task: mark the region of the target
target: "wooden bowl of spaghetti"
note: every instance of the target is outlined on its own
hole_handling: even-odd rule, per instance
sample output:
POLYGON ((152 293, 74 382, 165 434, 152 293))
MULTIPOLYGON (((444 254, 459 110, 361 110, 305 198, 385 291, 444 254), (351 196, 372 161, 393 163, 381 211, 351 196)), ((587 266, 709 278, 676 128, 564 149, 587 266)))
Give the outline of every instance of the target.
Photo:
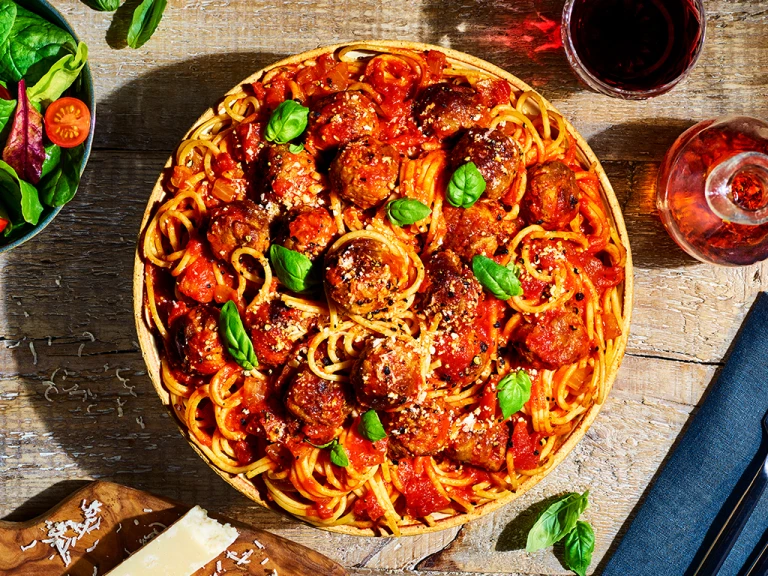
POLYGON ((372 41, 326 47, 290 57, 248 77, 195 123, 157 181, 142 220, 134 271, 134 311, 139 340, 153 385, 194 449, 220 476, 253 501, 325 529, 353 535, 413 535, 459 525, 497 509, 530 489, 567 456, 595 419, 613 383, 626 346, 632 306, 632 261, 621 211, 606 174, 586 142, 551 104, 516 77, 486 62, 456 51, 412 42, 372 41), (307 129, 290 142, 269 135, 276 107, 291 98, 310 109, 307 129), (257 363, 238 361, 222 325, 222 303, 232 309, 257 363), (277 244, 321 272, 320 283, 297 285, 272 249, 277 244), (421 220, 391 213, 397 199, 419 201, 421 220), (480 200, 457 174, 471 167, 484 180, 480 200), (505 417, 510 381, 520 386, 526 402, 505 417), (314 222, 309 237, 297 222, 314 222))

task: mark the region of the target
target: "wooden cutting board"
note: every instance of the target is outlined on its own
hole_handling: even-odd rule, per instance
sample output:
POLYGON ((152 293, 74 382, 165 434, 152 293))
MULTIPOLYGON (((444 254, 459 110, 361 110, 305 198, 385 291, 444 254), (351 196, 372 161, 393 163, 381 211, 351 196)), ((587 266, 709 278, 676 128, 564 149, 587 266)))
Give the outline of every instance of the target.
MULTIPOLYGON (((0 576, 102 576, 184 514, 190 506, 113 483, 99 481, 82 488, 44 515, 26 522, 0 522, 0 576), (48 543, 44 543, 55 523, 71 521, 79 525, 78 531, 86 531, 65 553, 71 556, 68 566, 59 551, 48 543), (94 500, 102 505, 93 505, 94 500)), ((340 565, 312 550, 283 538, 210 513, 217 520, 230 523, 239 530, 239 537, 226 553, 197 572, 196 576, 210 576, 214 574, 267 576, 276 572, 279 576, 342 576, 347 573, 340 565)), ((66 534, 73 538, 76 532, 70 524, 66 534)))

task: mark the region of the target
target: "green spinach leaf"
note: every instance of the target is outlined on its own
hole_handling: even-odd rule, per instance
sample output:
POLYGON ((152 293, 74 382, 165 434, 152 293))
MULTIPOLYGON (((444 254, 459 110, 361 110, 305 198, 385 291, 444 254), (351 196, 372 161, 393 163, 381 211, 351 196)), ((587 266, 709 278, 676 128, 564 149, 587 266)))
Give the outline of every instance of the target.
POLYGON ((588 505, 588 490, 583 494, 569 493, 552 504, 540 515, 529 532, 527 539, 526 551, 530 553, 550 546, 564 537, 575 527, 579 517, 588 505))
POLYGON ((54 64, 44 76, 33 86, 26 91, 31 102, 39 102, 46 107, 59 98, 75 81, 86 63, 88 55, 88 49, 86 43, 80 42, 75 55, 67 54, 54 64))
POLYGON ((43 162, 42 168, 41 179, 48 175, 51 171, 59 165, 61 158, 61 148, 54 144, 49 144, 44 147, 45 154, 45 158, 43 162))
POLYGON ((573 571, 579 576, 586 576, 586 572, 591 562, 595 544, 595 537, 593 529, 589 523, 583 521, 579 521, 571 532, 567 534, 564 543, 565 550, 564 559, 566 567, 573 571))
POLYGON ((17 222, 21 220, 36 225, 43 210, 42 206, 39 200, 37 188, 25 181, 20 179, 12 167, 5 162, 0 160, 0 199, 5 207, 18 218, 13 218, 13 214, 11 220, 17 222))
POLYGON ((160 22, 167 4, 167 0, 143 0, 136 8, 133 14, 132 20, 128 31, 127 40, 128 45, 135 49, 144 45, 154 33, 160 22))
POLYGON ((84 146, 80 145, 74 148, 60 150, 60 161, 55 167, 51 168, 49 173, 39 184, 41 200, 47 205, 54 207, 61 206, 69 202, 74 196, 79 185, 81 164, 84 153, 84 146))
POLYGON ((17 13, 17 6, 13 0, 0 0, 0 44, 3 44, 9 38, 17 13))

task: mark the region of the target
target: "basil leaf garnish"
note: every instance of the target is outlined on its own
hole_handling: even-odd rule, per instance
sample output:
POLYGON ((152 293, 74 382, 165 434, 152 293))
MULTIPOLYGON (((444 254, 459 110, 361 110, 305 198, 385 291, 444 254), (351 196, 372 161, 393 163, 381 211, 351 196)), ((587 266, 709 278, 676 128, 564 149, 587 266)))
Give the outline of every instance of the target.
POLYGON ((447 188, 447 197, 448 201, 452 206, 465 208, 469 208, 478 200, 485 190, 486 183, 482 175, 473 162, 469 162, 456 169, 452 176, 447 188))
POLYGON ((530 553, 547 547, 562 539, 575 527, 579 517, 586 508, 588 503, 588 490, 583 494, 569 493, 552 504, 541 514, 530 530, 527 538, 526 551, 530 553))
POLYGON ((228 351, 238 364, 246 370, 252 370, 259 364, 251 341, 244 327, 237 307, 234 302, 230 300, 222 308, 220 313, 219 324, 220 330, 225 339, 228 351))
POLYGON ((304 150, 304 144, 290 144, 289 147, 289 152, 293 154, 298 154, 304 150))
POLYGON ((579 576, 586 576, 586 572, 591 562, 595 544, 595 537, 593 529, 589 523, 583 521, 579 521, 571 532, 567 534, 564 543, 565 550, 564 559, 566 567, 573 571, 579 576))
POLYGON ((424 219, 431 214, 431 209, 420 201, 408 198, 401 198, 388 202, 386 209, 388 218, 392 224, 399 226, 409 225, 424 219))
POLYGON ((376 411, 372 409, 364 413, 361 418, 359 429, 362 435, 371 442, 375 442, 387 437, 387 435, 376 411))
POLYGON ((320 445, 315 445, 310 442, 307 443, 319 449, 330 449, 330 454, 329 454, 331 462, 336 465, 342 467, 347 467, 350 463, 345 450, 342 445, 338 442, 338 438, 335 438, 327 443, 320 445))
POLYGON ((499 382, 497 386, 497 397, 502 413, 504 419, 508 418, 513 414, 519 411, 530 398, 532 383, 528 374, 523 370, 519 370, 514 374, 510 373, 504 376, 499 382))
POLYGON ((134 10, 127 36, 127 44, 131 47, 135 49, 140 47, 146 43, 154 33, 160 22, 167 4, 167 0, 143 0, 134 10))
POLYGON ((506 267, 498 264, 490 258, 480 255, 473 256, 472 265, 473 273, 480 283, 496 297, 502 300, 507 300, 514 296, 518 296, 522 294, 522 289, 519 279, 519 270, 516 266, 506 267))
POLYGON ((278 144, 285 144, 303 133, 307 125, 308 120, 309 108, 305 107, 293 100, 286 100, 279 105, 272 114, 265 131, 265 139, 278 144))
POLYGON ((316 282, 311 278, 311 274, 313 266, 311 261, 305 255, 276 244, 274 244, 270 247, 269 256, 276 275, 282 284, 286 286, 291 291, 299 293, 308 291, 313 287, 316 282))

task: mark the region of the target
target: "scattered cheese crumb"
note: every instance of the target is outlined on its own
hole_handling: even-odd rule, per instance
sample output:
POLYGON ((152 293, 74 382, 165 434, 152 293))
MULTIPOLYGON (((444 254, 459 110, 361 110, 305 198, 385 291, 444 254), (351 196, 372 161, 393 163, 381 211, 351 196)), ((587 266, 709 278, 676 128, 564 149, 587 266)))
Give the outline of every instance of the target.
POLYGON ((32 354, 33 358, 33 365, 37 365, 38 363, 38 357, 35 349, 34 342, 30 341, 29 344, 29 348, 32 354))
POLYGON ((38 541, 36 539, 29 544, 25 546, 24 545, 20 546, 21 551, 26 551, 35 547, 38 541))
POLYGON ((136 418, 136 422, 138 423, 142 430, 143 430, 147 427, 146 426, 143 420, 143 417, 140 416, 136 418))
POLYGON ((253 543, 260 549, 264 549, 264 548, 263 544, 259 543, 261 542, 257 540, 254 540, 253 543))
POLYGON ((86 549, 86 553, 87 551, 89 553, 94 551, 99 543, 99 541, 101 540, 97 539, 92 546, 86 549))
POLYGON ((153 509, 149 508, 144 508, 143 511, 145 513, 152 513, 153 511, 153 509))

